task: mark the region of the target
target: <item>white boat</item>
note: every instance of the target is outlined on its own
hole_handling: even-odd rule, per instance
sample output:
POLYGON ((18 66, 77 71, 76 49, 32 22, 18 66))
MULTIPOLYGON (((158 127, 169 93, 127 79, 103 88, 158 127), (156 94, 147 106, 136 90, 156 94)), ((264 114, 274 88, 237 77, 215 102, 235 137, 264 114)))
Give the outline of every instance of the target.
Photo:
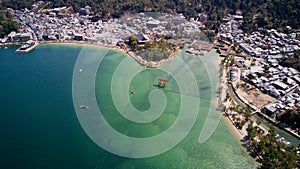
POLYGON ((134 95, 135 95, 135 91, 131 90, 130 89, 130 93, 134 95))
POLYGON ((89 109, 89 107, 85 105, 81 105, 80 108, 81 109, 89 109))
POLYGON ((80 69, 79 68, 79 72, 82 72, 84 70, 80 69))
POLYGON ((7 49, 9 47, 4 47, 4 49, 7 49))

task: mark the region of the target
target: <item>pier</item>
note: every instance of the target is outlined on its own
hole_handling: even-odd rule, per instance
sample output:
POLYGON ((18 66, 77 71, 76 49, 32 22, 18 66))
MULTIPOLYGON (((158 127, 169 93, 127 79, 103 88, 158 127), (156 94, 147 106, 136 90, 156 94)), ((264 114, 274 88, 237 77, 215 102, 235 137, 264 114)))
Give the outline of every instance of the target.
POLYGON ((27 41, 27 42, 15 51, 18 53, 27 53, 34 49, 34 48, 38 46, 38 42, 31 40, 27 41))

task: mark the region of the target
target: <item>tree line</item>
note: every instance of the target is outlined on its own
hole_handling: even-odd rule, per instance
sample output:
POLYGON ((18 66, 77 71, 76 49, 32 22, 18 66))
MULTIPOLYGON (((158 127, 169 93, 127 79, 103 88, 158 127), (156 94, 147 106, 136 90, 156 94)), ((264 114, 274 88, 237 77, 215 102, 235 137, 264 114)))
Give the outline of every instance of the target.
MULTIPOLYGON (((243 29, 247 31, 255 30, 260 27, 269 28, 283 28, 289 25, 293 28, 300 29, 300 5, 300 1, 294 0, 204 0, 175 0, 173 1, 157 0, 82 0, 47 0, 51 3, 49 7, 71 6, 78 12, 80 8, 88 5, 92 7, 95 14, 105 18, 119 17, 128 12, 132 13, 148 11, 173 12, 182 13, 189 18, 194 17, 194 18, 198 17, 198 14, 203 12, 207 14, 207 20, 206 25, 209 29, 216 30, 222 22, 222 18, 228 13, 235 13, 239 8, 243 13, 245 20, 243 29)), ((31 6, 36 0, 3 0, 1 5, 5 8, 21 9, 25 8, 31 8, 31 6)))

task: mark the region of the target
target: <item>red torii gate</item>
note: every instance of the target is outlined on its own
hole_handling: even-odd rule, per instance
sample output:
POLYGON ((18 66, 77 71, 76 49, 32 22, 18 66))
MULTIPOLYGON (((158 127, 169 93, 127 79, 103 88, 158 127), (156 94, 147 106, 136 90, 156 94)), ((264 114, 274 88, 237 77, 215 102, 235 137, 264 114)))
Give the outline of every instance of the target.
POLYGON ((158 80, 158 87, 160 87, 165 88, 167 85, 167 80, 162 78, 158 78, 159 82, 158 80), (163 81, 163 86, 161 86, 161 85, 163 81))

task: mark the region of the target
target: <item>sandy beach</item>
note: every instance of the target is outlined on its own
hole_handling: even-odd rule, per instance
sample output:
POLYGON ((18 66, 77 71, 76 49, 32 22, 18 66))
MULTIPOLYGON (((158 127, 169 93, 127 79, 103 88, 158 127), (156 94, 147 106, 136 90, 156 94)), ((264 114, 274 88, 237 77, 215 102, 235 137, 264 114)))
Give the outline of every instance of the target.
POLYGON ((226 117, 224 114, 222 117, 224 120, 229 129, 230 129, 236 138, 241 141, 245 139, 243 138, 245 137, 239 129, 236 128, 238 127, 235 127, 233 123, 229 118, 230 117, 226 117))

